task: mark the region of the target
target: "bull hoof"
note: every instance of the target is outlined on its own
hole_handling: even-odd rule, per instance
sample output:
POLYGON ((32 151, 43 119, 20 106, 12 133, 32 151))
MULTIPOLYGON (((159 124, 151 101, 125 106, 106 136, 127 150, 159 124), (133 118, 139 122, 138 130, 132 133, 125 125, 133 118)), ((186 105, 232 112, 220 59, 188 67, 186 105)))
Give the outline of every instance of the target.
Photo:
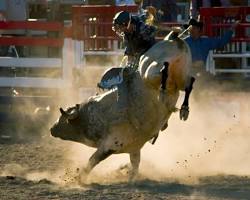
POLYGON ((88 174, 86 169, 84 168, 81 170, 80 171, 77 177, 77 181, 79 185, 85 185, 87 182, 88 178, 88 174))
POLYGON ((123 176, 127 177, 125 178, 128 179, 129 182, 135 182, 133 181, 137 180, 138 176, 138 170, 132 169, 131 165, 130 164, 127 164, 120 166, 117 171, 117 172, 123 176))
POLYGON ((130 172, 129 170, 128 181, 131 182, 135 182, 138 178, 138 170, 131 170, 130 172))
POLYGON ((189 106, 183 105, 182 106, 180 110, 180 118, 181 120, 186 121, 188 119, 189 113, 189 106))

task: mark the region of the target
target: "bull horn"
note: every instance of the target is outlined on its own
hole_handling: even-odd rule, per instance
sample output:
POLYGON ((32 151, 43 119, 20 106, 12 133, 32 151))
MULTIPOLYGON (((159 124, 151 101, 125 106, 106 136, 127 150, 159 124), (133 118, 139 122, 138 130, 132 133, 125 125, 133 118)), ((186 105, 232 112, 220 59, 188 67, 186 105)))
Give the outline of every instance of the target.
POLYGON ((69 115, 61 108, 59 109, 62 115, 69 115))

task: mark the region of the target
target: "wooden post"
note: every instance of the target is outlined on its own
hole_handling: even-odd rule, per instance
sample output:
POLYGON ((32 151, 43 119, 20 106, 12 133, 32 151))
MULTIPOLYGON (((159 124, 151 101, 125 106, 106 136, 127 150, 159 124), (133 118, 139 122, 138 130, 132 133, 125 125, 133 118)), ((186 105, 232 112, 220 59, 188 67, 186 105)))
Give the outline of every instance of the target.
POLYGON ((66 84, 64 85, 68 87, 72 86, 73 78, 73 69, 74 65, 73 61, 74 57, 73 58, 74 53, 73 46, 73 40, 70 38, 66 38, 65 37, 64 42, 62 57, 63 62, 62 65, 62 74, 63 82, 66 84))

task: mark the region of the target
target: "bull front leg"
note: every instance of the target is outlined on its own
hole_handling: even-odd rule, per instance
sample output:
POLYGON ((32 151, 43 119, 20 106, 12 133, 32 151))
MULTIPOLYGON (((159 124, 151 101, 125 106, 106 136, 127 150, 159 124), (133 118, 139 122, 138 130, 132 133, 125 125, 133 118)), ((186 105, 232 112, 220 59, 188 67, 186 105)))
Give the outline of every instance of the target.
POLYGON ((84 168, 80 171, 79 178, 79 183, 80 183, 84 182, 84 178, 86 179, 88 175, 96 165, 107 158, 115 152, 114 150, 102 151, 104 150, 97 149, 97 151, 91 156, 89 160, 86 168, 84 168))
POLYGON ((186 88, 185 91, 185 96, 184 101, 181 107, 180 112, 180 119, 185 121, 186 120, 187 120, 189 113, 189 97, 193 88, 193 83, 195 82, 195 78, 193 77, 191 77, 189 84, 186 88))
POLYGON ((132 168, 129 174, 129 180, 132 181, 135 179, 138 174, 140 161, 140 149, 139 151, 131 153, 130 154, 130 160, 132 168))

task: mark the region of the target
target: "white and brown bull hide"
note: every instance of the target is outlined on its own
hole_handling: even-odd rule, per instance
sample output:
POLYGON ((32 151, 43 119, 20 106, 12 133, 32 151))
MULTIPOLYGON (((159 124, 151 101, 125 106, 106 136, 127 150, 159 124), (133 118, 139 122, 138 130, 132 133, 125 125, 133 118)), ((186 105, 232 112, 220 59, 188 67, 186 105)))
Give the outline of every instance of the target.
MULTIPOLYGON (((82 174, 87 174, 100 162, 112 154, 125 153, 129 153, 132 166, 131 177, 135 176, 138 170, 140 159, 140 150, 146 142, 157 136, 162 127, 175 109, 179 91, 185 88, 185 85, 188 80, 188 74, 191 56, 190 52, 184 41, 178 39, 177 41, 171 41, 165 40, 158 43, 143 55, 139 67, 139 71, 129 76, 128 84, 124 87, 128 87, 128 94, 125 94, 119 98, 128 98, 127 112, 121 112, 117 99, 117 89, 109 91, 100 95, 91 97, 89 101, 68 109, 65 111, 61 110, 62 115, 51 129, 51 134, 56 137, 82 143, 89 146, 97 148, 97 151, 92 155, 86 168, 81 171, 82 174), (162 102, 159 98, 160 76, 160 70, 162 63, 167 61, 170 64, 167 85, 166 102, 162 102)), ((118 90, 124 90, 121 84, 118 90)))
POLYGON ((185 90, 187 85, 189 84, 190 78, 189 76, 190 72, 191 61, 190 50, 183 40, 178 38, 174 40, 169 40, 165 39, 157 43, 143 55, 141 57, 139 66, 139 70, 142 77, 145 81, 156 89, 159 89, 161 78, 161 73, 160 71, 163 66, 164 61, 169 63, 167 85, 167 90, 170 95, 174 94, 179 90, 185 90))
MULTIPOLYGON (((168 40, 171 34, 163 40, 157 43, 143 55, 141 56, 139 66, 139 71, 144 81, 149 87, 153 87, 155 90, 159 90, 159 87, 161 83, 162 75, 161 70, 163 67, 165 62, 169 63, 168 70, 168 76, 166 84, 166 88, 164 102, 164 103, 168 109, 173 110, 175 106, 179 96, 179 91, 186 91, 187 88, 191 86, 191 91, 193 82, 192 82, 190 74, 191 66, 191 54, 190 50, 188 46, 184 41, 179 38, 172 40, 168 40)), ((167 122, 169 117, 166 117, 166 124, 167 122)))

